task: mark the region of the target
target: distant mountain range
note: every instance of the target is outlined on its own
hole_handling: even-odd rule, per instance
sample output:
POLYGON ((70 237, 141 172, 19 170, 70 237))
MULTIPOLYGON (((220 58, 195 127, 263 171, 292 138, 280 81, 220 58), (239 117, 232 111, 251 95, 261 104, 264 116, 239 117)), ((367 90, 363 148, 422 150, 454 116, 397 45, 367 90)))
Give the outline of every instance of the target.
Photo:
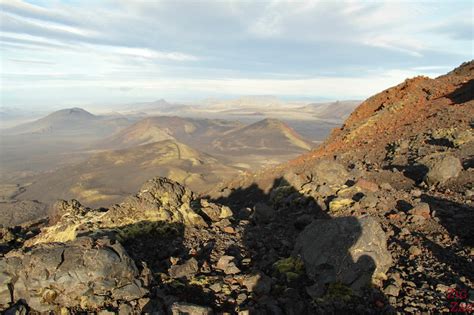
POLYGON ((40 119, 3 130, 2 133, 6 135, 35 134, 43 134, 66 135, 79 132, 82 134, 93 134, 101 136, 112 133, 130 123, 126 118, 122 117, 96 116, 81 108, 69 108, 56 111, 40 119))
POLYGON ((213 187, 222 180, 236 175, 241 172, 277 164, 313 148, 315 143, 299 134, 294 126, 303 130, 323 130, 328 133, 332 125, 314 118, 312 113, 319 112, 322 117, 331 118, 342 115, 352 104, 342 102, 332 104, 337 112, 330 117, 330 106, 323 104, 310 104, 286 103, 274 97, 242 97, 227 104, 211 101, 213 108, 171 104, 163 100, 133 105, 134 112, 112 112, 108 114, 97 115, 77 107, 59 110, 35 120, 2 130, 0 163, 1 179, 6 184, 20 184, 13 200, 38 200, 47 205, 57 198, 78 198, 92 205, 102 205, 120 201, 122 197, 135 191, 141 183, 151 176, 166 176, 188 185, 197 192, 202 192, 213 187), (274 118, 264 118, 269 114, 287 118, 290 123, 274 118), (255 105, 261 112, 249 119, 245 118, 255 110, 255 105), (299 120, 298 115, 306 116, 311 120, 299 120), (161 113, 157 116, 149 116, 153 113, 161 113), (188 112, 193 118, 185 117, 188 112), (173 114, 179 111, 180 117, 173 114), (174 115, 162 115, 167 112, 174 115), (211 112, 217 113, 214 117, 211 112))
POLYGON ((239 98, 229 99, 208 99, 188 104, 170 103, 163 99, 152 102, 139 103, 127 106, 124 108, 126 115, 147 116, 177 115, 183 117, 209 118, 254 120, 266 118, 275 118, 283 120, 317 120, 326 121, 330 123, 339 124, 345 119, 361 101, 342 101, 315 103, 310 103, 307 101, 286 101, 274 96, 244 96, 239 98))
POLYGON ((276 119, 266 119, 247 125, 237 121, 217 119, 196 119, 173 116, 161 116, 144 118, 134 123, 118 114, 99 116, 79 108, 71 108, 54 112, 40 119, 10 129, 2 137, 4 149, 1 166, 6 172, 14 170, 26 176, 28 184, 14 197, 20 200, 38 200, 45 204, 50 204, 57 198, 78 198, 91 205, 98 206, 120 201, 122 197, 135 191, 141 183, 151 176, 165 176, 189 186, 199 193, 213 187, 224 179, 237 175, 240 171, 275 163, 311 149, 312 144, 283 122, 276 119), (48 171, 38 175, 36 171, 48 171))
POLYGON ((208 144, 215 138, 228 131, 244 126, 243 124, 237 121, 231 121, 215 119, 195 119, 172 116, 160 116, 156 117, 151 117, 143 119, 111 136, 103 141, 100 145, 107 148, 124 148, 132 146, 150 143, 167 139, 175 139, 186 144, 197 147, 208 144))

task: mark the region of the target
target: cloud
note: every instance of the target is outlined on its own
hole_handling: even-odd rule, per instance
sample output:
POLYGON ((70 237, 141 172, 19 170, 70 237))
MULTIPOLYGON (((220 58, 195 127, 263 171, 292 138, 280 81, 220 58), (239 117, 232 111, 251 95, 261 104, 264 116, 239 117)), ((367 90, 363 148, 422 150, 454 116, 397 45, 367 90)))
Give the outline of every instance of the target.
POLYGON ((455 21, 450 21, 442 24, 438 26, 432 28, 432 32, 440 33, 444 34, 455 40, 461 40, 472 41, 474 37, 474 24, 471 15, 470 19, 465 19, 459 18, 455 21))
POLYGON ((68 98, 76 86, 100 99, 105 99, 112 88, 117 91, 124 86, 133 88, 126 93, 133 96, 157 94, 179 96, 191 93, 268 94, 299 94, 318 96, 365 97, 384 84, 393 84, 404 79, 403 75, 427 73, 437 75, 472 57, 472 16, 466 13, 473 8, 469 1, 450 4, 437 0, 429 3, 380 1, 373 2, 312 0, 308 1, 147 1, 143 0, 69 1, 37 1, 33 4, 18 0, 4 0, 0 2, 2 70, 2 89, 12 94, 4 100, 18 100, 31 89, 46 88, 56 98, 68 98))
POLYGON ((7 60, 18 63, 34 64, 47 65, 51 65, 55 63, 43 60, 35 60, 21 59, 17 59, 11 58, 7 60))
MULTIPOLYGON (((196 79, 174 78, 167 79, 139 78, 133 78, 127 79, 120 77, 114 80, 109 77, 101 78, 96 77, 91 80, 87 80, 77 75, 69 77, 64 73, 49 73, 47 77, 43 77, 38 73, 29 75, 36 83, 33 88, 38 90, 58 89, 77 89, 77 91, 92 91, 86 95, 92 94, 102 89, 117 89, 121 91, 132 92, 151 97, 157 94, 167 96, 178 97, 179 93, 184 90, 193 95, 208 96, 239 95, 263 95, 314 97, 318 95, 324 95, 335 99, 348 98, 361 98, 378 92, 390 86, 398 84, 406 78, 416 75, 420 71, 408 71, 396 69, 381 73, 375 73, 361 77, 314 77, 302 79, 268 79, 264 78, 244 79, 229 78, 215 79, 196 79), (342 93, 340 87, 345 87, 342 93)), ((10 81, 2 87, 7 90, 20 90, 28 86, 28 83, 15 83, 10 81)), ((23 74, 19 73, 8 73, 7 78, 12 78, 23 74)), ((74 99, 80 99, 82 93, 75 93, 74 99)), ((424 73, 432 73, 430 68, 424 73)))
POLYGON ((191 55, 178 52, 162 52, 150 49, 144 48, 117 47, 119 46, 109 47, 103 46, 101 47, 107 49, 113 53, 148 59, 166 59, 178 61, 195 61, 199 59, 198 57, 191 55))

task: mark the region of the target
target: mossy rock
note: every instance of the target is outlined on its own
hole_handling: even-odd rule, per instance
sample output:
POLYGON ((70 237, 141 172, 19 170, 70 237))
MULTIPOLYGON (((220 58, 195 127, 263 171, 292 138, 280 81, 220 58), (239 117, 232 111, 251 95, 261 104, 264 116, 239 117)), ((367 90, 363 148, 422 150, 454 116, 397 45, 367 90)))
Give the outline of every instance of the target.
POLYGON ((352 299, 353 295, 351 288, 339 282, 334 282, 336 283, 330 283, 325 294, 324 299, 329 300, 339 300, 348 301, 352 299))
POLYGON ((453 139, 452 142, 454 146, 458 148, 459 147, 474 140, 474 133, 470 130, 465 130, 463 131, 457 132, 453 135, 453 139))
POLYGON ((275 205, 281 204, 288 196, 295 192, 296 192, 294 188, 290 186, 280 186, 272 190, 270 198, 271 202, 275 205))
POLYGON ((160 221, 155 222, 149 221, 145 221, 119 228, 117 232, 117 238, 121 241, 125 242, 129 240, 132 240, 143 237, 157 237, 155 236, 164 237, 179 234, 179 230, 176 225, 160 221))
POLYGON ((347 198, 342 198, 338 197, 330 202, 329 204, 329 208, 331 212, 337 212, 349 207, 353 205, 354 203, 355 202, 351 199, 347 198))
POLYGON ((273 264, 274 269, 280 274, 284 275, 288 283, 297 279, 305 273, 304 262, 299 258, 290 257, 279 260, 273 264))
POLYGON ((438 129, 433 131, 431 135, 432 138, 435 139, 451 139, 456 129, 454 128, 441 128, 443 129, 438 129))
POLYGON ((199 276, 197 277, 193 277, 189 282, 190 285, 194 285, 202 287, 204 287, 208 285, 210 283, 208 278, 205 276, 199 276))

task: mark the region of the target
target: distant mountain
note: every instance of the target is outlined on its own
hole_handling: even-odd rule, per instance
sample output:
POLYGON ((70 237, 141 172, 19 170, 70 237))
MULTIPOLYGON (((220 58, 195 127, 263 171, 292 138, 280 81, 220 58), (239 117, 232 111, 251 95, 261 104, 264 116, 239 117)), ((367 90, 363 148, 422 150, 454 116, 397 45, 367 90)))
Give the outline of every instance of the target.
POLYGON ((46 114, 41 110, 35 109, 26 109, 9 107, 0 105, 0 129, 4 130, 18 125, 23 123, 32 121, 41 117, 46 114))
POLYGON ((209 99, 204 101, 204 105, 205 105, 209 108, 232 109, 245 108, 252 108, 278 106, 282 106, 287 103, 275 96, 244 96, 234 99, 227 99, 222 100, 216 99, 209 99))
POLYGON ((52 122, 55 121, 61 121, 68 120, 72 121, 77 120, 89 120, 96 119, 97 117, 84 109, 75 107, 75 108, 64 109, 54 112, 47 116, 44 120, 47 120, 52 122))
POLYGON ((269 152, 278 153, 299 152, 303 152, 311 149, 311 144, 282 121, 268 118, 242 128, 228 132, 213 142, 213 147, 217 150, 230 152, 234 151, 238 154, 246 153, 269 152))
POLYGON ((326 103, 312 103, 305 106, 301 108, 302 111, 309 112, 315 117, 322 120, 327 120, 337 122, 343 122, 361 102, 356 100, 350 100, 348 101, 338 101, 326 103))
POLYGON ((170 103, 163 99, 159 99, 159 100, 151 102, 145 102, 133 104, 126 107, 125 110, 130 111, 137 112, 143 112, 149 115, 169 114, 182 112, 190 108, 190 106, 181 104, 170 103))
POLYGON ((147 118, 136 123, 122 130, 101 142, 101 146, 104 146, 112 148, 125 148, 134 146, 147 144, 170 139, 174 139, 165 129, 160 127, 154 123, 152 119, 147 118))
POLYGON ((80 108, 71 108, 57 111, 39 119, 18 125, 14 127, 2 130, 0 134, 0 178, 5 181, 4 176, 13 177, 23 177, 35 172, 55 169, 66 164, 75 163, 82 160, 88 155, 92 144, 115 133, 131 124, 128 118, 104 115, 98 116, 80 108))
POLYGON ((115 134, 100 143, 107 148, 124 148, 170 139, 176 139, 193 147, 198 147, 206 143, 210 143, 214 138, 226 132, 244 126, 240 123, 235 121, 230 121, 214 119, 194 119, 172 116, 159 116, 144 119, 115 134))
POLYGON ((2 132, 7 135, 34 134, 51 134, 58 135, 62 134, 66 135, 89 134, 102 135, 113 132, 129 124, 128 120, 122 117, 120 118, 104 116, 97 116, 81 108, 70 108, 56 111, 40 119, 3 130, 2 132))
POLYGON ((35 177, 33 184, 27 187, 25 192, 17 198, 24 200, 39 200, 48 204, 59 198, 65 199, 78 198, 86 204, 96 206, 102 206, 121 201, 124 196, 134 192, 145 181, 155 176, 165 176, 184 184, 188 185, 198 192, 205 191, 225 178, 236 174, 237 170, 222 164, 215 158, 174 140, 166 140, 122 150, 106 151, 94 155, 82 163, 62 168, 54 172, 35 177))

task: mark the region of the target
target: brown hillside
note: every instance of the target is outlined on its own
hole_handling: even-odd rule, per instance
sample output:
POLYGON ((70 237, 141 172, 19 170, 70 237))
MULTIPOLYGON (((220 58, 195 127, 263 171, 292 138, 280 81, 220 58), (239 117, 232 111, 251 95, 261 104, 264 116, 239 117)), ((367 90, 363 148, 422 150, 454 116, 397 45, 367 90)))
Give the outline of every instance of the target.
POLYGON ((353 161, 366 161, 379 166, 387 156, 387 147, 395 143, 413 138, 423 134, 430 134, 438 130, 453 128, 463 130, 471 128, 474 115, 474 60, 465 63, 447 74, 434 79, 423 77, 415 77, 375 95, 363 102, 349 117, 340 129, 335 129, 323 144, 310 152, 270 170, 264 170, 256 174, 250 174, 239 178, 228 184, 226 188, 247 187, 254 183, 265 190, 269 189, 275 179, 289 172, 302 173, 322 157, 338 158, 349 164, 353 161))

